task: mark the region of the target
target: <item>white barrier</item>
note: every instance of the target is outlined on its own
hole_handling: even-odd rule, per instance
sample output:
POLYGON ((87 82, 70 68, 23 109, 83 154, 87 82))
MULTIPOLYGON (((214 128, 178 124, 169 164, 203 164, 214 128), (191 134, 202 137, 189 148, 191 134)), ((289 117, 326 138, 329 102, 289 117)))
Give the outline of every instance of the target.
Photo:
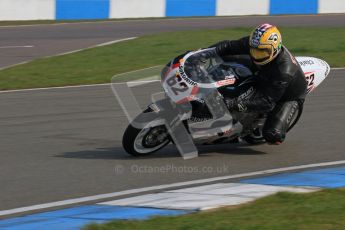
POLYGON ((55 0, 0 0, 0 20, 37 20, 48 19, 55 20, 55 0))
POLYGON ((134 18, 157 17, 165 17, 165 0, 151 0, 147 1, 143 0, 111 0, 110 3, 110 18, 134 18))
POLYGON ((219 16, 240 15, 268 15, 269 13, 269 4, 270 0, 222 0, 218 0, 216 4, 216 15, 219 16))
MULTIPOLYGON (((344 13, 345 11, 345 0, 319 0, 318 12, 321 13, 344 13)), ((344 24, 345 26, 345 23, 344 24)))
MULTIPOLYGON (((178 15, 184 16, 193 15, 191 13, 200 11, 204 15, 203 9, 197 9, 201 0, 190 0, 186 1, 182 0, 102 0, 100 9, 94 9, 97 4, 97 0, 28 0, 0 0, 0 21, 9 20, 52 20, 56 19, 56 15, 64 15, 65 12, 73 16, 73 19, 84 19, 89 18, 88 13, 99 16, 99 19, 110 18, 139 18, 162 17, 166 17, 166 13, 173 11, 178 15), (93 1, 93 4, 87 4, 93 1)), ((211 8, 216 10, 208 13, 207 16, 225 16, 248 15, 268 15, 278 13, 273 11, 271 6, 280 6, 284 8, 284 4, 280 5, 280 1, 264 0, 217 0, 213 1, 202 1, 208 4, 213 4, 211 8)), ((310 0, 310 4, 313 4, 313 11, 307 13, 345 13, 345 0, 310 0)), ((299 5, 300 9, 304 9, 305 5, 299 5)), ((65 19, 63 16, 58 19, 65 19)), ((290 13, 297 13, 292 11, 290 13)), ((172 14, 167 15, 172 16, 172 14)))

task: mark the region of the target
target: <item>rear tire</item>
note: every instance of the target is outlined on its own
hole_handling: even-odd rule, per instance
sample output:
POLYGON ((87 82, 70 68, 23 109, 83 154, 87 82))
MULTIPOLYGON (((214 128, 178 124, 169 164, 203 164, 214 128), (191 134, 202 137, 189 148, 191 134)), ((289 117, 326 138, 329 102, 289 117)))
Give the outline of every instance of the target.
MULTIPOLYGON (((253 131, 253 134, 250 134, 243 137, 241 138, 249 144, 254 145, 258 145, 266 143, 266 141, 263 137, 262 135, 257 135, 256 136, 255 131, 253 131)), ((291 120, 289 124, 289 126, 286 132, 286 133, 290 131, 297 123, 301 116, 303 110, 303 106, 299 103, 298 108, 297 106, 297 111, 294 116, 291 120)), ((261 131, 260 132, 261 134, 261 131)))

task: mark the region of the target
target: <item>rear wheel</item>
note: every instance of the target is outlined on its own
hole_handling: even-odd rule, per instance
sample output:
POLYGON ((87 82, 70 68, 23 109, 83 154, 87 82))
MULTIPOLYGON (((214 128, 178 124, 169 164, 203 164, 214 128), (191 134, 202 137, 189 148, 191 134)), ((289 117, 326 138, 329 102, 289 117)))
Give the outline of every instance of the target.
MULTIPOLYGON (((241 138, 244 140, 249 144, 253 145, 257 145, 267 143, 262 135, 262 130, 258 128, 254 130, 252 134, 247 135, 241 138)), ((290 121, 289 124, 288 128, 286 132, 289 132, 297 123, 302 113, 303 107, 299 104, 296 111, 290 121)))

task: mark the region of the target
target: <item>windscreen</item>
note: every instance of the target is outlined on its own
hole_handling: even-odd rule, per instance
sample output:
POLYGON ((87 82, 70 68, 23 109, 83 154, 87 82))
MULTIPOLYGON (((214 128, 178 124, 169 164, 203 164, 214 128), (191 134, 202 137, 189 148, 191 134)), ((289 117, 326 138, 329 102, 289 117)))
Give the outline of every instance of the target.
POLYGON ((226 79, 226 76, 232 75, 232 69, 222 64, 225 62, 218 56, 214 49, 205 49, 205 50, 197 52, 188 57, 185 61, 184 66, 184 70, 187 76, 194 81, 198 83, 211 83, 226 79))

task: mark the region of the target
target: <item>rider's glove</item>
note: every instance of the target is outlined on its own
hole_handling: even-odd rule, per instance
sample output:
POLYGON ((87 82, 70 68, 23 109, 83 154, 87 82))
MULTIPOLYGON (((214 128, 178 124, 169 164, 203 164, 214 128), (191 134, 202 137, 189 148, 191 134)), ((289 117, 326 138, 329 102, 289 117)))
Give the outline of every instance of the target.
POLYGON ((229 110, 232 111, 245 112, 247 111, 247 107, 245 106, 243 102, 237 99, 227 99, 229 98, 225 99, 225 103, 229 110))

